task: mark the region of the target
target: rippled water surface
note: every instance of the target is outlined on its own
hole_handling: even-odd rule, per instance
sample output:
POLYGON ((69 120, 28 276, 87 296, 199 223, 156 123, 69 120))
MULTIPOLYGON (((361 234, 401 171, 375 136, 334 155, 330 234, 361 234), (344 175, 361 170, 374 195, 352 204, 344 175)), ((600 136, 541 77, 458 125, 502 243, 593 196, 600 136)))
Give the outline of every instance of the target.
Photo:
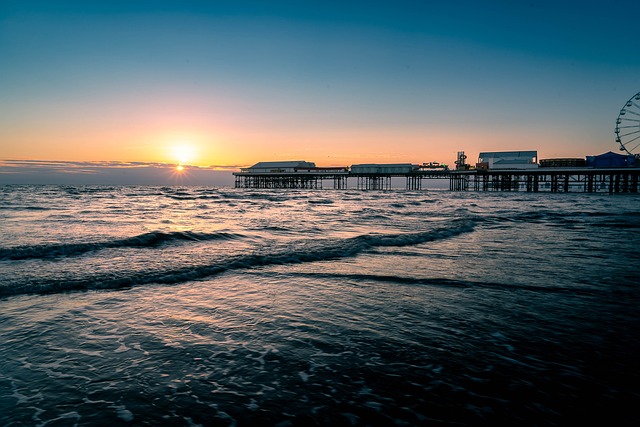
POLYGON ((639 364, 640 332, 640 199, 635 195, 488 193, 454 193, 446 191, 276 191, 198 188, 11 186, 0 187, 0 426, 173 425, 177 426, 418 425, 562 425, 585 422, 607 425, 637 425, 640 420, 639 364))

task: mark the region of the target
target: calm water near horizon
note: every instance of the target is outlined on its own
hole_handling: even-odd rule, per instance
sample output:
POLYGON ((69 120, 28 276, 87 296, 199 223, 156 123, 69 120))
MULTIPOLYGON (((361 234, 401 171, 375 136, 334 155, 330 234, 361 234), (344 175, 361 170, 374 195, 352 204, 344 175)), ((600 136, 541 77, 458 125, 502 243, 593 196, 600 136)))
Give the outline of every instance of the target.
POLYGON ((195 187, 0 186, 0 425, 5 426, 198 426, 564 425, 589 422, 598 425, 638 425, 640 421, 640 197, 636 195, 451 192, 447 191, 265 190, 195 187))

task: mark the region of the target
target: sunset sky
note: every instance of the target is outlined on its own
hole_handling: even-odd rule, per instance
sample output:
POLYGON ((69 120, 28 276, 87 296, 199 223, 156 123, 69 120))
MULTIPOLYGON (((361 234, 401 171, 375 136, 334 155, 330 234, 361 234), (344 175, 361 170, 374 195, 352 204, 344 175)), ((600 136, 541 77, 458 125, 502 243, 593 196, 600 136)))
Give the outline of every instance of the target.
POLYGON ((360 163, 439 162, 453 164, 457 151, 465 151, 473 164, 480 151, 538 150, 539 158, 580 157, 618 150, 614 138, 615 119, 625 102, 640 89, 639 2, 625 1, 330 1, 58 1, 0 0, 0 183, 111 183, 116 173, 123 183, 167 184, 166 180, 197 183, 227 182, 231 171, 260 161, 307 160, 322 166, 342 166, 360 163), (186 164, 185 175, 176 179, 175 164, 186 164))

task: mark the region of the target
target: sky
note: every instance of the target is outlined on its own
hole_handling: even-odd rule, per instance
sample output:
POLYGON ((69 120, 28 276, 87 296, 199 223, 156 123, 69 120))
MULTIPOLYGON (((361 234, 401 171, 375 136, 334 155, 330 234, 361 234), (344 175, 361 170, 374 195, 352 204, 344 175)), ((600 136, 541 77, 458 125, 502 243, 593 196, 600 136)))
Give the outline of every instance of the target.
POLYGON ((629 98, 640 91, 640 52, 637 19, 640 14, 640 1, 427 1, 275 1, 134 1, 60 1, 0 0, 0 184, 25 183, 233 185, 231 172, 261 161, 307 160, 322 166, 346 166, 363 163, 419 163, 435 161, 452 165, 458 151, 464 151, 472 165, 482 151, 537 150, 539 159, 565 157, 578 158, 618 150, 614 132, 616 116, 629 98))

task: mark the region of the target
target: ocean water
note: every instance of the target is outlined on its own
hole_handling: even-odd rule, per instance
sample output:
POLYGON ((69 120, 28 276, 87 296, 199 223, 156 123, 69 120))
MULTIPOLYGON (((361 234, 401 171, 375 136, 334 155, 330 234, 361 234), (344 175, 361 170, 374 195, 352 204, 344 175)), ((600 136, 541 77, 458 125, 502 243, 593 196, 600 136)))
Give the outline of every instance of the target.
POLYGON ((0 186, 0 426, 298 426, 565 425, 588 422, 597 425, 638 425, 640 418, 640 200, 637 195, 487 193, 436 191, 248 190, 195 187, 108 187, 0 186))

